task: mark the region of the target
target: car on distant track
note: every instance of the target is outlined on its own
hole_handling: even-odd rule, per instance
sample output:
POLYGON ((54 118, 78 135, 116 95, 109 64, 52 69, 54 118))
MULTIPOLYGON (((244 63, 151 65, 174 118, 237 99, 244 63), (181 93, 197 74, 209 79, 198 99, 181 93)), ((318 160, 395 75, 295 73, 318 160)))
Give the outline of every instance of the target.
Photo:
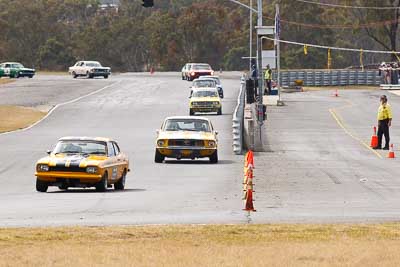
POLYGON ((189 81, 193 81, 195 79, 201 77, 199 76, 212 75, 214 74, 214 72, 210 65, 205 63, 191 63, 188 70, 187 80, 189 81))
POLYGON ((214 128, 211 122, 208 118, 202 117, 178 116, 180 117, 169 117, 165 119, 157 135, 155 154, 155 163, 162 163, 165 158, 185 159, 208 158, 211 163, 218 163, 218 143, 217 136, 218 132, 214 130, 214 128))
POLYGON ((202 80, 206 80, 211 79, 215 81, 216 82, 216 86, 218 90, 219 94, 221 98, 224 98, 224 94, 222 85, 220 80, 218 76, 200 76, 199 79, 202 80))
POLYGON ((11 78, 27 77, 32 78, 35 74, 35 69, 27 68, 24 67, 21 63, 15 62, 5 62, 0 64, 0 73, 3 73, 3 76, 7 76, 11 78))
POLYGON ((95 187, 96 191, 103 192, 113 185, 115 190, 122 190, 125 188, 126 176, 129 171, 129 159, 120 149, 116 141, 111 139, 98 137, 94 138, 90 137, 62 137, 58 142, 53 150, 48 152, 49 155, 37 161, 35 174, 36 178, 36 190, 40 192, 46 192, 49 186, 57 186, 62 190, 66 190, 70 187, 95 187))
POLYGON ((189 106, 189 114, 194 116, 196 112, 215 112, 219 115, 222 115, 222 106, 220 97, 216 88, 196 88, 191 91, 189 106))
POLYGON ((181 72, 182 80, 188 80, 189 78, 189 70, 190 68, 193 63, 186 63, 182 68, 181 72))
POLYGON ((73 78, 76 78, 80 76, 84 76, 88 78, 92 78, 101 76, 105 78, 106 80, 111 74, 111 68, 109 67, 103 67, 99 62, 95 61, 79 61, 75 63, 75 65, 69 68, 69 74, 73 76, 73 78))

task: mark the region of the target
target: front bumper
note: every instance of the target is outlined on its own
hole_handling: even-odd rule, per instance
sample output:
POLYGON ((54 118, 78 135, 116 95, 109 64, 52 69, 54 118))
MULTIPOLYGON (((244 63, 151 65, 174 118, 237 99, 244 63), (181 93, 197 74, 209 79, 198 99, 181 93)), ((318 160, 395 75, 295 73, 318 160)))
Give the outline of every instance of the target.
POLYGON ((220 108, 211 108, 201 107, 195 107, 197 108, 192 108, 190 109, 194 112, 218 112, 220 108))
POLYGON ((218 148, 209 148, 203 147, 205 148, 193 147, 174 147, 170 146, 172 147, 157 147, 158 152, 162 155, 166 157, 179 159, 182 158, 189 159, 200 158, 209 157, 214 154, 217 149, 218 148))
POLYGON ((48 182, 51 185, 56 185, 61 184, 65 182, 69 182, 75 184, 94 184, 102 180, 102 175, 100 174, 89 174, 85 173, 69 172, 36 172, 35 175, 39 180, 48 182))
POLYGON ((35 74, 35 72, 27 71, 20 71, 18 72, 20 77, 25 77, 34 76, 35 74))
POLYGON ((112 74, 109 72, 97 71, 95 72, 90 72, 90 73, 93 77, 104 76, 108 76, 112 74))

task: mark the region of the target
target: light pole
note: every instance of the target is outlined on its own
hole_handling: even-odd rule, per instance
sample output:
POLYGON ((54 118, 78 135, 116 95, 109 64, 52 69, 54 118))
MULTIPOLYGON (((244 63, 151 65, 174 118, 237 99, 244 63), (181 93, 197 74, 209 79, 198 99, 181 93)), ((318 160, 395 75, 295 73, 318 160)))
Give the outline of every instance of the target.
POLYGON ((252 68, 252 37, 253 25, 252 27, 253 11, 251 10, 252 6, 252 0, 250 0, 250 11, 249 30, 249 70, 251 74, 252 68))

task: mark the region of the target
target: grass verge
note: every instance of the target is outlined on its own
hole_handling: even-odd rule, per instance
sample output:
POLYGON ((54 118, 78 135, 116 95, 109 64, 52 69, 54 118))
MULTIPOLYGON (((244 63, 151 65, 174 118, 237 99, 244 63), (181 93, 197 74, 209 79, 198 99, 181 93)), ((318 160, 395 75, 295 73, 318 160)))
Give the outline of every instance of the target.
POLYGON ((47 112, 40 111, 36 109, 24 107, 4 105, 4 106, 0 105, 0 132, 6 132, 24 128, 36 122, 45 116, 47 112))
POLYGON ((0 85, 11 83, 15 81, 14 79, 4 78, 0 78, 0 85))
POLYGON ((87 227, 0 229, 0 254, 2 258, 0 266, 167 266, 397 266, 400 261, 400 224, 381 224, 377 225, 220 225, 198 226, 154 226, 110 227, 87 227))

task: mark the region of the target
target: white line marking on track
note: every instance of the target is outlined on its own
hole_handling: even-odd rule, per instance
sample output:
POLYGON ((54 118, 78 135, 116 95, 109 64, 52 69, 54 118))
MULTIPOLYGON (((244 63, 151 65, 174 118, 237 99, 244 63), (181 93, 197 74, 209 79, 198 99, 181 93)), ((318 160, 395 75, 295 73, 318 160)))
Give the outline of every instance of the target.
POLYGON ((68 101, 57 104, 50 109, 49 111, 43 118, 29 126, 21 129, 0 133, 0 136, 5 135, 26 131, 34 127, 49 117, 57 108, 70 104, 74 103, 82 99, 87 97, 98 93, 115 85, 120 83, 122 81, 121 80, 114 83, 87 94, 68 101))
MULTIPOLYGON (((339 126, 343 129, 346 134, 352 138, 357 141, 368 150, 375 154, 377 157, 382 159, 383 158, 378 152, 374 150, 364 141, 349 131, 347 127, 344 124, 336 112, 334 107, 328 110, 339 126)), ((342 109, 346 107, 350 107, 352 106, 351 102, 347 102, 351 105, 348 105, 337 108, 336 109, 342 109)))

